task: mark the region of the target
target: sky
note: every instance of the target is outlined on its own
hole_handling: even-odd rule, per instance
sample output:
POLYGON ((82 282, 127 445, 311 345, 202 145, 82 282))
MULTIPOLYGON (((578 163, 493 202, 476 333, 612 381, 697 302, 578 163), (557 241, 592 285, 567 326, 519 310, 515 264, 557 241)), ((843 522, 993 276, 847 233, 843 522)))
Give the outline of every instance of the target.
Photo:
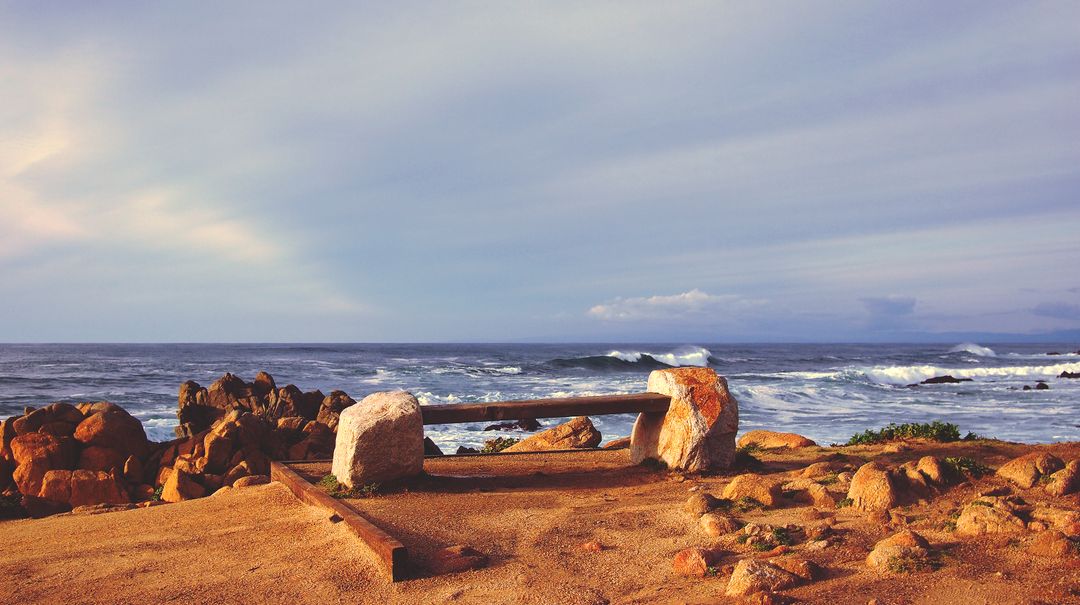
POLYGON ((0 341, 13 342, 770 341, 919 341, 969 334, 1048 338, 1080 329, 1080 2, 463 2, 285 3, 0 2, 0 341))

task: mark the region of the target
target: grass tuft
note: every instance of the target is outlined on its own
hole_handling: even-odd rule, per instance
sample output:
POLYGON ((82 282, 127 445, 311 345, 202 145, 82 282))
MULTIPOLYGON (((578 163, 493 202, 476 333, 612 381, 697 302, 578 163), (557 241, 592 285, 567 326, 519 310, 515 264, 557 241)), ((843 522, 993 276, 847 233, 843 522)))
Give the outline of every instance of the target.
POLYGON ((340 483, 334 475, 330 474, 321 478, 317 486, 327 491, 330 496, 337 499, 349 499, 372 498, 378 496, 380 487, 379 483, 371 483, 355 487, 351 489, 340 483))

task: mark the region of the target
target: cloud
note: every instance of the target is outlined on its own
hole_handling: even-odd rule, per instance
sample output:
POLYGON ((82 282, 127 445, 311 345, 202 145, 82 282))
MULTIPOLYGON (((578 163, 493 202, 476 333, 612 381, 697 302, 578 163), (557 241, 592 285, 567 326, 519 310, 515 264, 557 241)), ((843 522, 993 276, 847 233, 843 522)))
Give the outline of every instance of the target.
POLYGON ((712 295, 695 288, 689 291, 672 295, 657 295, 646 297, 617 298, 610 302, 593 306, 586 313, 591 317, 607 321, 674 320, 694 318, 709 318, 715 314, 736 313, 759 307, 767 303, 762 300, 751 300, 735 295, 712 295))
POLYGON ((910 326, 916 303, 916 298, 908 296, 891 295, 880 297, 865 297, 860 300, 869 315, 866 326, 873 330, 889 330, 906 328, 910 326))
POLYGON ((1080 321, 1080 305, 1072 303, 1056 302, 1044 302, 1036 305, 1030 310, 1033 314, 1045 317, 1075 321, 1080 321))

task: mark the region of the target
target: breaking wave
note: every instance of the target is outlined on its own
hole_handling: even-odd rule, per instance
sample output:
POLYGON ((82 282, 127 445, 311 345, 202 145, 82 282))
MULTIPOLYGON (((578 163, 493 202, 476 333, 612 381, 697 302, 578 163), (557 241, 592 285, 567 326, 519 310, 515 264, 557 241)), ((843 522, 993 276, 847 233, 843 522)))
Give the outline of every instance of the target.
POLYGON ((860 372, 873 382, 890 385, 906 385, 920 382, 933 377, 948 375, 958 378, 1012 380, 1025 380, 1055 378, 1063 372, 1080 372, 1080 363, 1033 366, 982 367, 968 368, 946 368, 928 365, 894 366, 862 368, 860 372))
POLYGON ((550 364, 556 367, 614 371, 636 371, 660 369, 672 367, 687 366, 707 367, 712 359, 710 350, 697 346, 684 346, 668 352, 626 351, 613 350, 605 355, 601 355, 550 360, 550 364))
POLYGON ((964 352, 981 357, 997 357, 996 352, 990 348, 973 343, 962 343, 950 348, 949 353, 964 353, 964 352))

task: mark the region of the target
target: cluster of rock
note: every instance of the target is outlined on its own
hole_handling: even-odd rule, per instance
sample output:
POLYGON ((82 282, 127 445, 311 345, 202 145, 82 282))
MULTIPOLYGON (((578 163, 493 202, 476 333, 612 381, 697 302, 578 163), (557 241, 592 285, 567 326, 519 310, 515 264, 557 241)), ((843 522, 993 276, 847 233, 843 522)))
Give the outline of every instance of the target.
POLYGON ((270 460, 298 460, 328 458, 332 455, 340 411, 356 402, 339 390, 324 397, 319 391, 304 393, 292 384, 278 390, 271 376, 261 372, 251 384, 229 373, 206 388, 189 381, 181 385, 178 398, 179 438, 165 443, 150 443, 140 422, 116 404, 104 402, 76 404, 56 403, 37 409, 27 408, 23 415, 5 419, 0 426, 0 491, 9 496, 19 495, 25 510, 36 517, 90 505, 125 505, 134 503, 173 502, 208 495, 223 487, 257 484, 268 480, 270 460))
POLYGON ((302 427, 308 422, 318 422, 335 432, 340 411, 356 402, 342 391, 334 391, 325 397, 320 390, 304 392, 294 385, 290 384, 278 389, 272 376, 261 371, 250 384, 228 372, 205 389, 194 381, 187 381, 180 386, 178 401, 178 412, 179 426, 175 429, 178 437, 192 437, 207 430, 211 425, 231 411, 247 412, 274 426, 284 424, 291 427, 298 424, 302 427))
POLYGON ((0 426, 3 446, 0 452, 0 488, 6 495, 21 494, 24 508, 36 515, 50 514, 81 506, 104 503, 123 504, 150 497, 154 490, 147 480, 146 463, 151 447, 140 422, 114 404, 100 402, 75 405, 57 403, 38 409, 27 409, 24 415, 5 419, 0 426))

